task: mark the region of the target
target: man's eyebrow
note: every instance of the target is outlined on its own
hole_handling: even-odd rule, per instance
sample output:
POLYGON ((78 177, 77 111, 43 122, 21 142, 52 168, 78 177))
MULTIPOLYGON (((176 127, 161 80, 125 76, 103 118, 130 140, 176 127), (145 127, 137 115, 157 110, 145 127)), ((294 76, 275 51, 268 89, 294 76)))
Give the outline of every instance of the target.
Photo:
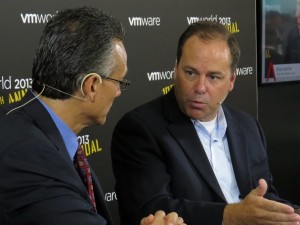
POLYGON ((226 75, 221 71, 210 71, 207 73, 212 74, 216 74, 224 76, 226 75))
POLYGON ((193 71, 194 72, 199 73, 197 69, 193 67, 188 65, 184 65, 183 68, 184 69, 188 69, 193 71))

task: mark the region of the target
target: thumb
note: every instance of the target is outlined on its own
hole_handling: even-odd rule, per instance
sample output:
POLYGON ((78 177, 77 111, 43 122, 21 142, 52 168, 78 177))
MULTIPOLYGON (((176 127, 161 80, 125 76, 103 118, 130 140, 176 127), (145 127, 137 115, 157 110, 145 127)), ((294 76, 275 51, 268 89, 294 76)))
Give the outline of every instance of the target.
POLYGON ((258 183, 258 184, 257 188, 252 191, 253 194, 259 196, 263 197, 266 193, 268 186, 265 180, 264 179, 260 179, 258 183))

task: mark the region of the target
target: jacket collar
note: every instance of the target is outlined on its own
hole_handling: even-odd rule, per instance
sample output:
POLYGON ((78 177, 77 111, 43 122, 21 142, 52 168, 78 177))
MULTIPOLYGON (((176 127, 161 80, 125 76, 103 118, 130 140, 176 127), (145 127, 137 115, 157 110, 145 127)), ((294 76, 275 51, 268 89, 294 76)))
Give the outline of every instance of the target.
MULTIPOLYGON (((22 101, 17 104, 20 108, 13 111, 10 113, 18 113, 18 110, 23 110, 26 114, 26 115, 32 119, 34 123, 48 138, 53 144, 56 148, 57 150, 62 152, 64 156, 70 158, 68 155, 67 150, 58 129, 57 128, 51 117, 45 108, 39 101, 38 99, 34 99, 36 96, 30 91, 28 91, 22 100, 22 101)), ((70 161, 69 159, 70 163, 73 163, 70 161)))
POLYGON ((229 107, 223 107, 227 122, 228 125, 226 133, 229 147, 229 149, 237 183, 240 191, 241 196, 239 197, 243 198, 250 192, 252 188, 251 181, 251 176, 249 164, 248 160, 249 158, 248 154, 249 150, 246 140, 246 134, 240 126, 241 121, 237 121, 230 111, 229 107))
POLYGON ((217 180, 211 167, 208 160, 203 147, 200 141, 196 131, 192 123, 191 119, 182 113, 179 107, 175 96, 174 89, 173 87, 164 99, 165 107, 164 111, 166 119, 169 120, 170 123, 168 128, 170 132, 174 137, 191 162, 195 167, 201 176, 205 179, 208 184, 223 201, 226 202, 225 198, 222 192, 217 180))
MULTIPOLYGON (((186 154, 201 176, 205 179, 208 184, 225 203, 226 201, 206 155, 203 147, 200 141, 196 131, 191 121, 191 119, 182 113, 178 105, 173 88, 163 99, 165 108, 164 111, 165 118, 170 122, 168 128, 183 150, 186 154)), ((250 190, 251 185, 249 167, 247 157, 247 147, 244 136, 236 120, 232 116, 229 109, 223 105, 225 115, 227 122, 227 129, 226 133, 227 137, 234 170, 237 182, 241 193, 241 197, 245 197, 250 190)))

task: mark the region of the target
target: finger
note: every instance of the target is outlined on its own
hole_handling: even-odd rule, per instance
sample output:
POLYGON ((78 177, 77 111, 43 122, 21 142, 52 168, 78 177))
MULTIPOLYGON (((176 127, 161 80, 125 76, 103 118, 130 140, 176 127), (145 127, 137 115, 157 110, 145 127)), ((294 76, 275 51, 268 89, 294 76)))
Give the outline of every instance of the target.
POLYGON ((268 188, 268 184, 267 183, 264 179, 260 179, 258 185, 259 183, 258 188, 258 193, 257 191, 258 196, 264 196, 266 193, 268 188))
POLYGON ((184 222, 183 218, 182 217, 178 217, 176 222, 178 223, 176 224, 183 224, 184 222))
POLYGON ((273 215, 271 217, 274 222, 299 222, 300 218, 300 216, 298 214, 294 213, 286 214, 288 213, 273 213, 273 215))
POLYGON ((160 210, 156 212, 155 211, 153 223, 150 225, 161 225, 165 224, 165 212, 161 210, 160 210))
POLYGON ((294 213, 294 208, 286 204, 278 202, 272 200, 268 200, 266 199, 265 209, 269 210, 268 211, 281 213, 288 214, 293 214, 298 215, 294 213))
POLYGON ((166 215, 164 211, 163 210, 159 210, 155 212, 155 217, 165 217, 166 215))
POLYGON ((167 225, 168 225, 181 224, 177 222, 178 218, 179 218, 177 213, 176 212, 172 212, 168 214, 165 216, 165 221, 167 225))
POLYGON ((265 194, 267 190, 268 186, 265 180, 264 179, 260 179, 258 184, 257 188, 251 191, 251 193, 257 196, 263 197, 265 194))
POLYGON ((256 212, 260 212, 263 214, 268 213, 266 212, 272 213, 272 212, 276 213, 293 214, 294 214, 294 208, 286 204, 272 200, 267 199, 257 195, 257 189, 259 189, 259 187, 251 191, 252 196, 250 195, 247 199, 244 205, 246 208, 252 207, 252 209, 254 209, 259 210, 256 212))
POLYGON ((151 224, 154 220, 154 216, 151 214, 149 215, 148 216, 143 218, 140 223, 140 225, 147 225, 151 224))
POLYGON ((299 224, 299 215, 295 214, 274 213, 262 213, 261 215, 257 217, 257 221, 260 221, 260 224, 299 224))

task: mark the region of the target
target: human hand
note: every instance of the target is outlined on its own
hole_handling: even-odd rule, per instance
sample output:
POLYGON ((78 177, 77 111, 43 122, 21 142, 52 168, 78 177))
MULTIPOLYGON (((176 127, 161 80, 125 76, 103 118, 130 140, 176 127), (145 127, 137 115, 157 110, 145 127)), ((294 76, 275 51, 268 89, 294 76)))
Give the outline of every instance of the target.
POLYGON ((160 210, 156 212, 155 215, 150 214, 149 216, 145 217, 141 220, 140 225, 186 225, 184 222, 183 218, 179 217, 177 213, 173 212, 169 213, 170 214, 165 215, 165 212, 161 210, 160 210))
POLYGON ((299 224, 300 218, 298 214, 294 213, 294 210, 291 206, 281 203, 266 199, 263 197, 266 192, 268 187, 266 181, 260 178, 258 188, 254 189, 248 194, 244 200, 239 203, 233 204, 229 204, 225 207, 223 217, 223 224, 226 225, 276 225, 280 224, 285 225, 294 225, 299 224))

